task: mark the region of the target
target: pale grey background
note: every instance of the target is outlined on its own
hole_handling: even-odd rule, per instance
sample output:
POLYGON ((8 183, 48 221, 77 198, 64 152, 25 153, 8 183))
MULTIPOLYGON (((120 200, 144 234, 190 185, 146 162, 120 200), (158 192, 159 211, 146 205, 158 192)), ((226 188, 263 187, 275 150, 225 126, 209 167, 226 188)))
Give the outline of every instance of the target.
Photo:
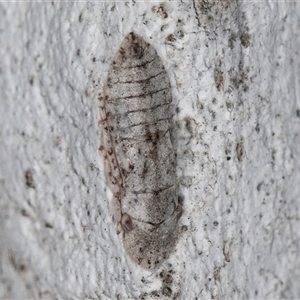
POLYGON ((99 2, 61 3, 53 1, 46 3, 0 3, 0 88, 1 92, 0 119, 0 298, 129 299, 139 298, 152 299, 163 294, 166 298, 185 299, 300 298, 299 222, 300 138, 299 37, 300 15, 298 2, 245 2, 225 1, 212 3, 208 1, 162 2, 99 2), (111 59, 125 35, 132 30, 145 38, 155 47, 165 66, 171 81, 175 114, 173 130, 178 162, 177 169, 184 209, 181 222, 185 229, 174 254, 157 272, 150 273, 135 266, 128 258, 121 244, 110 215, 105 187, 102 161, 99 151, 99 116, 97 94, 101 93, 111 59))

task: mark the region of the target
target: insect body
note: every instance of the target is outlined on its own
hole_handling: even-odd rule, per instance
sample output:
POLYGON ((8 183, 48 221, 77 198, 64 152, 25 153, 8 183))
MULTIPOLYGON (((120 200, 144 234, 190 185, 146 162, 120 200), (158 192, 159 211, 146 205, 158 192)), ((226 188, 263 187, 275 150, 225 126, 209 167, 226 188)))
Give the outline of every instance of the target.
POLYGON ((124 247, 134 261, 145 268, 152 269, 158 266, 168 255, 174 247, 178 236, 177 223, 182 213, 182 209, 178 201, 177 181, 175 169, 175 156, 170 137, 170 129, 172 118, 170 106, 172 99, 169 79, 164 67, 154 48, 135 33, 131 33, 126 36, 114 58, 108 73, 108 78, 101 101, 102 126, 104 130, 102 150, 104 154, 107 181, 114 195, 114 208, 116 221, 120 223, 124 233, 124 247))

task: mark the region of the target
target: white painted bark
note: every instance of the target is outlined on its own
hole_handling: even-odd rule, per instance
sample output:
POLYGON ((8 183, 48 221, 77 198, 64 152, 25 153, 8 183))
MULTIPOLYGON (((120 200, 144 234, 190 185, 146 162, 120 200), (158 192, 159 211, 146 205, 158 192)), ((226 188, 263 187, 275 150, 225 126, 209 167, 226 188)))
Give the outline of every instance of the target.
POLYGON ((0 298, 42 298, 153 299, 162 295, 167 299, 300 298, 299 218, 300 170, 300 94, 299 77, 300 69, 299 4, 272 2, 214 2, 185 2, 149 3, 135 2, 49 3, 0 3, 0 36, 1 133, 0 154, 0 298), (150 42, 163 60, 171 81, 174 107, 174 138, 178 160, 177 169, 184 210, 181 222, 184 229, 176 250, 160 269, 152 273, 142 270, 129 260, 116 233, 108 207, 102 161, 99 151, 99 116, 97 96, 101 91, 111 59, 126 34, 133 30, 150 42))

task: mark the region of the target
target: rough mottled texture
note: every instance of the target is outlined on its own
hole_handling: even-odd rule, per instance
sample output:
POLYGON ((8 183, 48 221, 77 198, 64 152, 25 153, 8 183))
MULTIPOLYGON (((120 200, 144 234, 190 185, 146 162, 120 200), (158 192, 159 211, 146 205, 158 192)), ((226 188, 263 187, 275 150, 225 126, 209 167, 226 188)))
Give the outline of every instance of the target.
POLYGON ((299 219, 300 169, 300 44, 299 17, 300 3, 295 2, 201 1, 169 1, 162 4, 146 1, 42 3, 0 3, 0 140, 0 299, 120 299, 281 299, 300 299, 299 219), (157 270, 151 272, 139 267, 130 260, 119 239, 108 208, 103 162, 99 153, 99 102, 96 96, 103 88, 114 53, 126 35, 133 31, 146 38, 157 51, 168 73, 172 89, 174 150, 177 154, 176 169, 184 212, 180 220, 184 230, 172 254, 157 270))
POLYGON ((130 33, 125 38, 112 61, 104 91, 104 96, 100 97, 102 120, 103 145, 101 149, 105 158, 106 174, 107 181, 114 195, 114 214, 117 222, 121 222, 124 232, 124 244, 125 248, 135 262, 145 268, 150 269, 156 268, 163 260, 167 258, 173 249, 178 236, 177 221, 181 213, 181 207, 178 203, 178 191, 175 167, 175 156, 170 137, 170 128, 172 124, 172 113, 170 106, 172 100, 169 79, 161 60, 152 46, 135 33, 130 33))

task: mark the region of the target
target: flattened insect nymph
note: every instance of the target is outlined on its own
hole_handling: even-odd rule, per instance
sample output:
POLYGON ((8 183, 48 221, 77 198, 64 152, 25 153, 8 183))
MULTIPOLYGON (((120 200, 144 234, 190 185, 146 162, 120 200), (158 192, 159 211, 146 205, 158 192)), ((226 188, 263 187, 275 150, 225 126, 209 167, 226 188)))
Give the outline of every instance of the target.
POLYGON ((107 183, 113 194, 114 219, 120 224, 123 231, 123 243, 127 252, 134 261, 141 266, 148 269, 156 268, 170 254, 176 243, 178 235, 177 223, 182 213, 182 208, 178 201, 178 190, 176 172, 176 163, 174 151, 170 136, 170 129, 172 122, 172 113, 170 107, 172 99, 169 79, 166 71, 154 48, 135 33, 131 32, 126 36, 114 57, 108 73, 107 81, 103 93, 103 97, 99 97, 100 103, 102 135, 102 144, 100 148, 104 158, 106 177, 107 183))

